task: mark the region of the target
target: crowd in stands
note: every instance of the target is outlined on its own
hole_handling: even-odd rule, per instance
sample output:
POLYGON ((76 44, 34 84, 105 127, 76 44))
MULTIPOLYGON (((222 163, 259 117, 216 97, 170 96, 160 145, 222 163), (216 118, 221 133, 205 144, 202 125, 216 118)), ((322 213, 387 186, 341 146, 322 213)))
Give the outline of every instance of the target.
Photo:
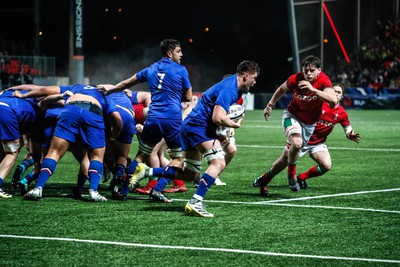
POLYGON ((343 84, 347 87, 358 87, 375 89, 378 95, 383 88, 396 88, 400 89, 400 20, 393 21, 389 21, 385 24, 380 21, 376 22, 379 29, 379 33, 365 43, 361 45, 359 50, 352 54, 348 64, 344 59, 338 58, 335 67, 327 71, 333 82, 339 82, 343 84))
POLYGON ((24 84, 33 84, 33 77, 37 74, 37 70, 27 64, 25 64, 16 59, 13 59, 8 56, 7 53, 0 52, 0 70, 1 84, 2 90, 9 87, 24 84))

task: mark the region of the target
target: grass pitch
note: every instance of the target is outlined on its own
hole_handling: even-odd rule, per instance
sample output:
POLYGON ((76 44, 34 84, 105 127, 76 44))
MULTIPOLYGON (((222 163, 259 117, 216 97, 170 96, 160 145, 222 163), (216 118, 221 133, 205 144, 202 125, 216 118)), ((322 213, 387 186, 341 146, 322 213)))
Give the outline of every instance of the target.
MULTIPOLYGON (((289 190, 285 171, 275 177, 270 185, 271 197, 265 198, 258 197, 258 188, 252 188, 252 181, 269 168, 270 164, 280 155, 285 141, 281 125, 282 110, 274 110, 269 122, 265 123, 261 110, 246 111, 246 118, 241 128, 236 131, 238 153, 220 178, 228 184, 223 187, 212 186, 205 198, 206 209, 216 215, 209 219, 186 216, 183 211, 185 203, 196 192, 191 183, 187 183, 188 193, 169 195, 176 200, 172 204, 151 203, 146 196, 131 193, 127 202, 112 200, 107 184, 101 184, 99 192, 110 199, 105 203, 95 203, 72 199, 69 195, 78 171, 78 164, 69 153, 59 163, 55 172, 44 189, 43 199, 37 202, 24 201, 17 191, 12 191, 10 185, 12 173, 7 177, 4 188, 15 195, 10 199, 0 199, 0 266, 229 266, 400 266, 400 176, 397 168, 400 157, 400 111, 386 110, 348 110, 354 130, 363 136, 359 145, 346 139, 341 126, 337 125, 327 142, 333 160, 333 169, 323 176, 307 180, 310 189, 294 193, 289 190)), ((297 168, 299 173, 316 164, 307 156, 300 159, 297 168)), ((135 141, 131 153, 132 158, 136 152, 137 145, 135 141)), ((19 157, 18 164, 23 156, 24 150, 19 157)))

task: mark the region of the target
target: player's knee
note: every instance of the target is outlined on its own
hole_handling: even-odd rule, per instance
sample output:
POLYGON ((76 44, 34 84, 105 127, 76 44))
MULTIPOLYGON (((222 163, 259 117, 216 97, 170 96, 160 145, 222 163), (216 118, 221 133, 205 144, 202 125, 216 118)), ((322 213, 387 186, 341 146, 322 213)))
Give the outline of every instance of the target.
POLYGON ((217 159, 211 161, 210 160, 209 165, 212 166, 217 169, 221 171, 222 172, 226 167, 226 165, 225 160, 217 159))
POLYGON ((325 173, 329 171, 332 167, 332 163, 330 162, 325 162, 321 164, 319 164, 319 168, 320 167, 322 173, 325 173))
POLYGON ((300 151, 303 145, 302 140, 298 138, 296 138, 296 140, 295 138, 291 144, 291 149, 298 151, 300 151))
POLYGON ((237 149, 236 145, 230 145, 226 148, 227 149, 223 151, 227 154, 228 154, 232 156, 236 155, 237 151, 237 149))

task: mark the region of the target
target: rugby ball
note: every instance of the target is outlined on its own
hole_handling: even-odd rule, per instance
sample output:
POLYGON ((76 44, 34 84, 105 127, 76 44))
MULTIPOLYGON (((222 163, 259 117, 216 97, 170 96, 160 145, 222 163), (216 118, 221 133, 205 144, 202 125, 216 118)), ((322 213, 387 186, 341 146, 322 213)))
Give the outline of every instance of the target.
POLYGON ((236 121, 240 119, 245 112, 245 109, 242 105, 238 104, 234 104, 232 105, 231 105, 227 114, 227 115, 231 120, 236 121))

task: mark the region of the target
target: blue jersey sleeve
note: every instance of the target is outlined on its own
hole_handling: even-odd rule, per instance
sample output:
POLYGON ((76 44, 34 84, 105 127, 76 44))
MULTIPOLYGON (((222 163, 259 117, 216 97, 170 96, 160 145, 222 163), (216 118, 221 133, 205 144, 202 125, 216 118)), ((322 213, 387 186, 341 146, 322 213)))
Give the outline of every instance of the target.
POLYGON ((138 80, 140 83, 145 82, 147 81, 148 69, 150 68, 146 68, 142 70, 136 74, 136 76, 138 80))
POLYGON ((134 91, 136 92, 132 92, 132 97, 131 95, 130 100, 132 105, 136 105, 139 104, 137 97, 138 93, 139 92, 134 91))
POLYGON ((233 76, 227 78, 223 80, 218 84, 217 85, 219 88, 217 97, 214 103, 222 107, 228 112, 229 108, 232 104, 236 103, 239 97, 237 81, 237 75, 231 75, 233 76))

